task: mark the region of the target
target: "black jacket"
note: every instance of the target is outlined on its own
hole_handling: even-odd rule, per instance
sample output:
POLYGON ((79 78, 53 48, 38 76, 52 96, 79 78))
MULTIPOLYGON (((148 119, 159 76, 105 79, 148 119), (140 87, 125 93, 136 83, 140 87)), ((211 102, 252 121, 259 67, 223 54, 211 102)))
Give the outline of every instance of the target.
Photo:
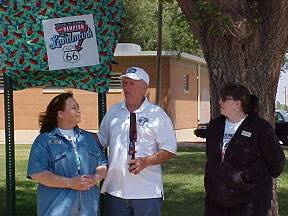
POLYGON ((220 150, 225 128, 225 117, 223 116, 216 118, 209 123, 207 140, 206 145, 206 149, 207 161, 205 169, 205 188, 207 196, 215 202, 227 207, 232 207, 241 203, 249 202, 255 200, 259 196, 265 199, 271 199, 272 195, 272 177, 276 178, 280 175, 283 169, 285 160, 285 156, 274 130, 270 124, 253 113, 248 115, 239 127, 230 142, 225 154, 224 159, 222 163, 220 150))

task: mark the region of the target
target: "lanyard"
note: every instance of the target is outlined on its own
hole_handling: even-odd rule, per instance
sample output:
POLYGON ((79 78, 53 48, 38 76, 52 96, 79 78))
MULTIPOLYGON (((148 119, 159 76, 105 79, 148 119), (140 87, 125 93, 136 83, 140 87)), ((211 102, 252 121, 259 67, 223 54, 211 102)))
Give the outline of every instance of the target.
POLYGON ((68 137, 68 139, 72 145, 74 153, 75 153, 75 161, 77 166, 78 172, 79 174, 80 172, 80 158, 77 150, 76 139, 75 137, 68 137))
POLYGON ((135 159, 135 152, 136 154, 135 145, 137 140, 137 136, 136 121, 136 114, 134 113, 130 113, 130 122, 129 137, 130 141, 129 146, 128 154, 132 156, 132 159, 135 159))

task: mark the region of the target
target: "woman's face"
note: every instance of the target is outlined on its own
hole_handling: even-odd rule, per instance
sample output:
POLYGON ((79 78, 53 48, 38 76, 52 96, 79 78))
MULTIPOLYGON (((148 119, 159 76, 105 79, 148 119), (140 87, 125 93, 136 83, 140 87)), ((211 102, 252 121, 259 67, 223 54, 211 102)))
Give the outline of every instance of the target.
POLYGON ((81 120, 81 112, 79 106, 79 105, 74 98, 67 98, 65 106, 64 111, 59 111, 58 114, 59 119, 67 129, 70 128, 74 128, 81 120))
POLYGON ((221 114, 229 118, 229 117, 233 116, 234 113, 235 115, 235 112, 239 112, 241 108, 241 102, 238 100, 233 99, 231 96, 228 96, 224 98, 221 98, 219 102, 220 108, 220 110, 221 114))

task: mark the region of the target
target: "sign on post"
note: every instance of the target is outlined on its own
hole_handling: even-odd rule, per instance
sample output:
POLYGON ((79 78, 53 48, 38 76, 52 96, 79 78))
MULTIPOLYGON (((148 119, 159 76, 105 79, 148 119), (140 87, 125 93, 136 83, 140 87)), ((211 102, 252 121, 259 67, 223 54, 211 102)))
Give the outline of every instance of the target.
POLYGON ((97 44, 93 16, 94 15, 90 14, 88 15, 72 16, 68 17, 58 18, 54 19, 42 20, 43 29, 48 59, 49 70, 55 70, 86 66, 90 66, 99 64, 99 54, 97 44))

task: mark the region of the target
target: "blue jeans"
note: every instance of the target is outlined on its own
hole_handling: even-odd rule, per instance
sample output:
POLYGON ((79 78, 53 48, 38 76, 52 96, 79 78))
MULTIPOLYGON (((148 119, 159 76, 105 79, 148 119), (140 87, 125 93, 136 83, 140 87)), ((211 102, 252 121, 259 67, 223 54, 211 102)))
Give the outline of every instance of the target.
POLYGON ((105 195, 105 203, 104 201, 105 209, 104 207, 105 216, 160 216, 160 211, 162 202, 162 198, 140 199, 124 199, 113 196, 107 193, 105 195))

